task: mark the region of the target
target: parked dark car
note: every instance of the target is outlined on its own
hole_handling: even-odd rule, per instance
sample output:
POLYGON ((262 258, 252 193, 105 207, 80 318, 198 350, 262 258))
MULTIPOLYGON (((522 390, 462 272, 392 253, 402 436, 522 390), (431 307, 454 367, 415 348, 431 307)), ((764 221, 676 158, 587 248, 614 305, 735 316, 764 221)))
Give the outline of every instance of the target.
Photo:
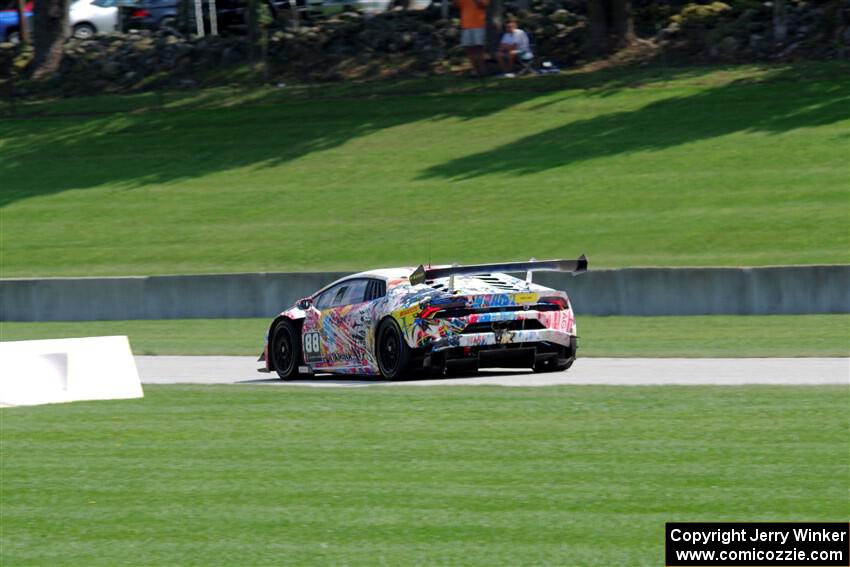
POLYGON ((175 28, 177 24, 178 4, 177 0, 138 0, 131 6, 122 6, 121 20, 125 29, 158 29, 175 28))
MULTIPOLYGON (((122 9, 122 18, 124 29, 158 29, 177 28, 178 24, 180 11, 179 0, 137 0, 130 5, 125 5, 122 9)), ((217 27, 220 32, 240 33, 245 31, 245 22, 246 0, 216 0, 217 27)), ((288 0, 261 0, 270 9, 272 17, 276 19, 281 16, 283 11, 289 11, 288 0)), ((194 31, 194 3, 189 0, 183 0, 188 3, 183 7, 188 17, 188 31, 194 31)), ((204 0, 202 6, 206 29, 210 30, 208 0, 204 0)), ((297 0, 299 7, 304 0, 297 0)))

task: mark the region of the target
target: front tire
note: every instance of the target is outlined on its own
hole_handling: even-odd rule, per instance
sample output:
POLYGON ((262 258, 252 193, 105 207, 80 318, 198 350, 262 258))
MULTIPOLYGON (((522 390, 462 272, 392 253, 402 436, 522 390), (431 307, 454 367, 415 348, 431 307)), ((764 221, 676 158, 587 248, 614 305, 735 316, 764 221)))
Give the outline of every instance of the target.
POLYGON ((302 359, 302 348, 299 328, 289 320, 282 320, 275 326, 270 343, 270 354, 275 370, 282 381, 297 378, 299 365, 302 359))
POLYGON ((376 354, 380 372, 383 377, 388 380, 398 380, 407 372, 411 357, 411 349, 407 344, 398 325, 394 319, 388 318, 382 321, 378 328, 376 344, 376 354))

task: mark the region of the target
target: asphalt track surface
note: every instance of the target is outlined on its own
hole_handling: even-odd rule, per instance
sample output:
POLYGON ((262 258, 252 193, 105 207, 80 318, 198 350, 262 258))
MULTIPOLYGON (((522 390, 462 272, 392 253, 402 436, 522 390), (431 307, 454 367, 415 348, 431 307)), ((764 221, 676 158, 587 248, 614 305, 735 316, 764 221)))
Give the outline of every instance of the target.
POLYGON ((232 356, 136 356, 136 360, 142 384, 257 384, 281 387, 340 387, 490 385, 511 386, 590 385, 642 386, 647 385, 733 385, 754 384, 777 385, 850 384, 850 358, 758 358, 736 359, 709 358, 699 359, 600 358, 580 358, 569 371, 540 374, 514 369, 485 369, 476 374, 438 379, 425 379, 390 382, 375 378, 318 375, 301 380, 284 382, 271 375, 256 372, 260 365, 254 357, 232 356))

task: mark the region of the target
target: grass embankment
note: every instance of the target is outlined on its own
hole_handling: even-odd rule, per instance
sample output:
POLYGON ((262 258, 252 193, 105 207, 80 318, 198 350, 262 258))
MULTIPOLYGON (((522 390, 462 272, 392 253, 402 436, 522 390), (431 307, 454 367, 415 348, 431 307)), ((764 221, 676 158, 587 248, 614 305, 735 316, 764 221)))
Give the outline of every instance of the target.
POLYGON ((97 402, 2 410, 2 565, 253 565, 579 565, 663 565, 663 528, 666 521, 848 521, 848 391, 846 387, 732 387, 377 388, 338 391, 288 388, 147 386, 144 400, 97 402))
POLYGON ((803 63, 792 66, 580 72, 512 81, 445 79, 279 89, 218 89, 193 93, 167 93, 162 103, 153 95, 88 98, 30 103, 0 121, 0 148, 2 277, 349 269, 424 262, 480 261, 588 255, 593 266, 843 263, 850 261, 847 135, 850 88, 847 63, 803 63))
MULTIPOLYGON (((846 315, 803 315, 799 316, 699 316, 677 317, 579 317, 580 357, 775 357, 850 356, 850 318, 846 315)), ((22 340, 112 335, 128 335, 135 354, 177 355, 257 355, 261 350, 262 340, 271 318, 258 319, 208 319, 32 323, 0 323, 0 340, 22 340)))

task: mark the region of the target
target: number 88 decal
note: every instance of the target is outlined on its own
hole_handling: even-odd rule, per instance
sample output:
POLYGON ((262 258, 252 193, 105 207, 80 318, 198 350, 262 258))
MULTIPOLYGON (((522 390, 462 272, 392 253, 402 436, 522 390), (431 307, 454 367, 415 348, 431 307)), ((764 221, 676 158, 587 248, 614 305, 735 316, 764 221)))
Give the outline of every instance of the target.
POLYGON ((320 357, 320 336, 318 332, 308 332, 303 335, 303 349, 307 359, 314 359, 320 357))

